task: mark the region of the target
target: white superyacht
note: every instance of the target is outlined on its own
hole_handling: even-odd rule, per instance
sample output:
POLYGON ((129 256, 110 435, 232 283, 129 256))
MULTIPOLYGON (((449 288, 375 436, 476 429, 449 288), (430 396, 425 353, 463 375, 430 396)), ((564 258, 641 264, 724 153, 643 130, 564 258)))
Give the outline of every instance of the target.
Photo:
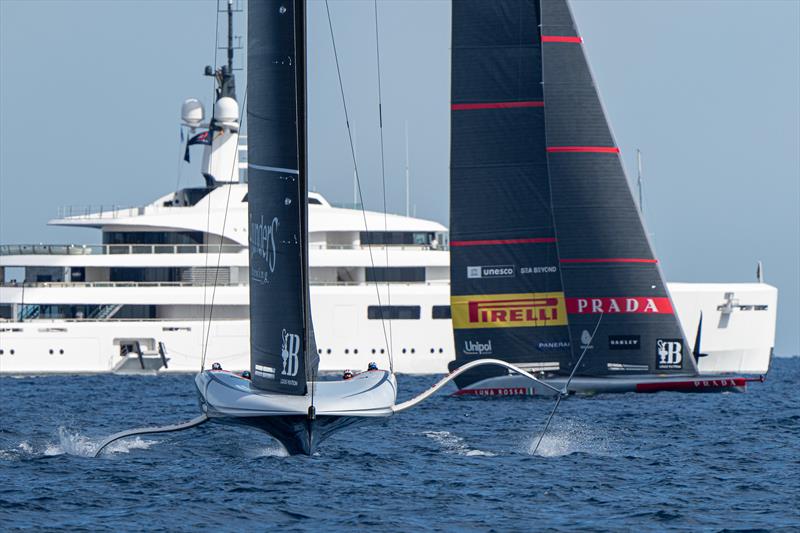
MULTIPOLYGON (((170 192, 147 205, 127 208, 64 208, 50 225, 100 229, 103 244, 0 245, 0 374, 136 372, 198 372, 202 355, 230 370, 249 369, 248 273, 247 146, 239 131, 239 107, 233 87, 232 47, 229 43, 229 63, 213 72, 220 86, 210 121, 206 121, 201 103, 188 98, 181 113, 191 144, 203 145, 202 185, 170 192)), ((455 353, 450 316, 448 229, 438 223, 417 218, 332 206, 320 193, 309 193, 309 253, 312 311, 322 372, 365 367, 371 360, 387 366, 389 346, 397 373, 444 374, 455 353)), ((759 273, 757 283, 669 283, 669 289, 690 344, 701 313, 704 318, 702 372, 762 374, 768 370, 775 336, 777 289, 763 282, 759 273)), ((269 222, 254 221, 267 254, 271 232, 269 222)), ((483 356, 492 356, 492 345, 473 342, 468 348, 483 356)))

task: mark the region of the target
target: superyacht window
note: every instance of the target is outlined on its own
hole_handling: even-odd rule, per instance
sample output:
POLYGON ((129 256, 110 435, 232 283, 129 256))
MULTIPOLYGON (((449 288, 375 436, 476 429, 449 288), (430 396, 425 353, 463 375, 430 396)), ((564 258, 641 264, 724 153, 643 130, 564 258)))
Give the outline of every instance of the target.
POLYGON ((366 282, 425 282, 425 267, 367 267, 365 270, 366 282))
POLYGON ((448 305, 434 305, 432 309, 432 319, 451 319, 451 307, 448 305))
POLYGON ((421 311, 420 306, 368 306, 368 319, 375 320, 379 320, 382 318, 388 320, 393 320, 412 319, 416 320, 420 319, 421 311))
POLYGON ((426 232, 378 231, 364 231, 360 233, 360 241, 362 245, 417 245, 422 246, 429 245, 434 238, 434 233, 426 232))

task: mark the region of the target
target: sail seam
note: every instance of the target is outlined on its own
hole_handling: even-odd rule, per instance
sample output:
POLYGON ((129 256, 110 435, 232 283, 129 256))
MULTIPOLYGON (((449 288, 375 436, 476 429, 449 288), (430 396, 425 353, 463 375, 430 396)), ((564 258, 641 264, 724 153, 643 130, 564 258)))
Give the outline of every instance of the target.
POLYGON ((296 169, 277 167, 258 165, 252 163, 248 163, 248 168, 251 168, 259 170, 286 173, 295 174, 296 176, 300 172, 296 169))
POLYGON ((549 153, 619 153, 620 151, 618 147, 592 146, 555 146, 551 147, 547 147, 546 150, 549 153))
POLYGON ((578 36, 548 36, 542 35, 541 40, 544 43, 548 42, 551 43, 582 43, 583 39, 578 36))
POLYGON ((451 110, 464 110, 487 109, 525 108, 536 108, 544 106, 544 102, 540 100, 538 101, 520 101, 498 102, 476 103, 467 103, 451 104, 451 110))
POLYGON ((573 258, 569 259, 560 259, 560 263, 658 263, 658 259, 638 258, 573 258))
POLYGON ((509 239, 474 240, 467 240, 451 241, 449 246, 469 246, 492 245, 526 244, 543 243, 552 243, 556 242, 556 238, 552 237, 544 237, 542 238, 531 238, 509 239))

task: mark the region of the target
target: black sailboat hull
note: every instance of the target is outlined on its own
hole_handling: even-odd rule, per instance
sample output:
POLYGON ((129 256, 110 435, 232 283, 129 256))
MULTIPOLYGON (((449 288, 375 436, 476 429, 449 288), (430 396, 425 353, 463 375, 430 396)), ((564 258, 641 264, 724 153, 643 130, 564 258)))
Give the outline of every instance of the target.
POLYGON ((362 417, 342 416, 319 416, 312 419, 305 415, 289 415, 283 416, 227 417, 211 417, 210 420, 218 423, 251 427, 263 431, 280 442, 289 455, 311 455, 316 452, 320 444, 334 433, 346 427, 350 427, 368 420, 362 417))

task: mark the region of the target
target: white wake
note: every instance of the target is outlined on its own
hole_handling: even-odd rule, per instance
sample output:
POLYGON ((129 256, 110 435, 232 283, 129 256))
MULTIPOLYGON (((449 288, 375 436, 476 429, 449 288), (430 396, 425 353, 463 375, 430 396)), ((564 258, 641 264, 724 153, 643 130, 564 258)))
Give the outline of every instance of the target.
POLYGON ((471 449, 465 442, 463 438, 446 431, 430 431, 423 434, 438 444, 443 448, 445 452, 465 456, 478 456, 493 457, 497 454, 491 452, 475 449, 471 449))

